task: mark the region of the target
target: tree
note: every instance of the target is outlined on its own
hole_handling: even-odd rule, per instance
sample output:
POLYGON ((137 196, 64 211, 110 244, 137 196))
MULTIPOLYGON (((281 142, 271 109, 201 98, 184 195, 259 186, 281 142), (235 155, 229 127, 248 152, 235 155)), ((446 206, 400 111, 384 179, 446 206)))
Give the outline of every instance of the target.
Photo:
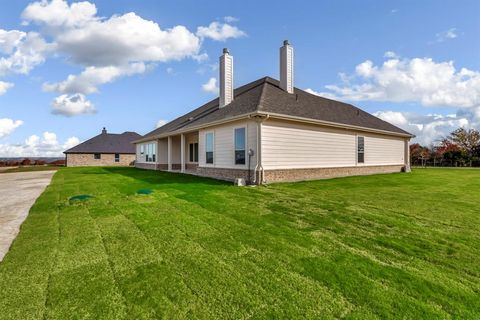
POLYGON ((458 145, 461 150, 466 154, 468 158, 467 161, 470 161, 470 167, 473 159, 474 161, 475 154, 477 149, 480 145, 480 132, 475 129, 471 129, 467 130, 464 128, 459 128, 452 132, 448 138, 449 140, 458 145))
POLYGON ((458 166, 459 164, 463 165, 464 161, 465 163, 464 155, 460 147, 456 144, 445 138, 440 143, 436 148, 437 152, 440 156, 442 160, 446 162, 451 166, 458 166))
POLYGON ((419 162, 421 162, 421 153, 423 149, 423 148, 420 144, 416 143, 410 145, 410 149, 411 163, 413 165, 418 165, 419 162))

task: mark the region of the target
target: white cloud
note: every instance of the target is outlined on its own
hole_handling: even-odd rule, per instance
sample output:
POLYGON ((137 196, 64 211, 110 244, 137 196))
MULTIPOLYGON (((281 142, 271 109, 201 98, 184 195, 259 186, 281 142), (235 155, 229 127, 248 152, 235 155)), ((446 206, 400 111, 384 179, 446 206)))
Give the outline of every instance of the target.
POLYGON ((411 102, 417 102, 425 106, 471 107, 480 105, 480 72, 463 68, 457 71, 452 61, 446 62, 436 62, 429 58, 415 58, 413 59, 390 59, 378 66, 374 65, 372 61, 368 60, 358 65, 355 70, 355 74, 350 77, 348 82, 343 81, 343 85, 327 85, 326 88, 330 91, 318 93, 321 95, 334 96, 340 99, 355 101, 411 102))
POLYGON ((95 93, 100 85, 113 82, 121 77, 144 73, 158 62, 178 61, 187 58, 203 61, 209 57, 204 53, 199 54, 201 39, 184 26, 178 25, 168 29, 161 29, 156 22, 144 19, 132 12, 121 15, 114 15, 108 18, 98 16, 95 4, 86 1, 69 4, 64 0, 41 0, 28 5, 22 13, 22 17, 26 23, 34 23, 42 27, 42 31, 49 35, 54 41, 57 54, 65 57, 67 61, 86 67, 79 75, 70 75, 63 81, 56 83, 45 83, 43 87, 45 91, 52 91, 64 94, 53 101, 54 113, 71 116, 86 113, 93 113, 95 109, 91 103, 83 95, 95 93))
POLYGON ((76 137, 71 137, 67 139, 67 140, 63 145, 63 149, 66 150, 71 148, 79 144, 80 142, 80 140, 76 137))
POLYGON ((5 137, 11 134, 15 129, 23 124, 23 120, 14 120, 7 118, 0 118, 0 139, 5 137))
POLYGON ((201 38, 209 38, 216 41, 225 41, 230 38, 237 38, 246 36, 246 33, 238 28, 227 23, 222 23, 215 21, 210 23, 208 27, 201 26, 197 28, 197 33, 195 34, 201 38))
POLYGON ((208 82, 202 85, 202 89, 203 91, 215 94, 218 94, 219 90, 218 86, 217 85, 217 79, 213 77, 209 79, 208 82))
POLYGON ((203 62, 207 60, 208 60, 209 57, 207 53, 200 53, 202 54, 193 55, 192 58, 193 59, 199 63, 203 62))
POLYGON ((53 0, 50 2, 43 0, 29 4, 22 13, 22 18, 27 22, 31 21, 51 27, 74 27, 83 26, 90 22, 98 20, 96 16, 97 10, 95 5, 86 1, 73 3, 69 6, 67 2, 62 0, 53 0))
POLYGON ((26 35, 26 33, 18 30, 11 30, 7 31, 7 30, 0 29, 0 52, 4 53, 5 54, 11 54, 16 47, 18 47, 26 35))
POLYGON ((416 135, 416 137, 412 142, 417 142, 423 145, 429 145, 437 142, 459 127, 472 128, 479 128, 480 124, 480 108, 472 108, 465 110, 460 110, 455 114, 446 115, 436 114, 421 115, 416 113, 405 113, 393 111, 381 111, 374 113, 374 115, 407 131, 416 135))
POLYGON ((447 30, 436 34, 436 42, 444 42, 444 41, 453 39, 457 38, 458 34, 457 33, 457 29, 455 28, 451 28, 447 30))
POLYGON ((15 85, 12 83, 0 81, 0 96, 6 93, 8 89, 9 89, 15 85))
POLYGON ((235 17, 231 16, 225 16, 224 19, 225 22, 230 23, 236 22, 240 20, 239 19, 235 17))
POLYGON ((133 63, 123 66, 118 67, 116 66, 96 67, 94 66, 88 67, 79 75, 70 75, 63 82, 50 84, 51 83, 46 83, 42 86, 45 91, 50 91, 62 93, 73 94, 75 93, 88 94, 94 93, 98 91, 97 86, 103 84, 112 82, 118 78, 123 76, 127 76, 144 73, 147 69, 144 63, 138 62, 140 63, 133 63))
POLYGON ((56 45, 46 42, 37 32, 30 32, 26 33, 16 30, 6 31, 0 29, 0 51, 8 55, 0 57, 0 76, 12 73, 23 74, 27 74, 36 66, 44 62, 47 54, 53 51, 56 45))
POLYGON ((157 121, 155 129, 156 128, 158 128, 168 123, 169 121, 162 119, 161 119, 157 121))
POLYGON ((52 103, 52 113, 67 116, 71 116, 83 114, 91 114, 96 113, 95 107, 90 101, 86 99, 85 95, 77 93, 70 95, 64 94, 54 99, 52 103))
POLYGON ((399 58, 399 54, 398 56, 395 52, 391 51, 387 51, 384 53, 384 57, 387 58, 399 58))
POLYGON ((35 135, 29 136, 23 143, 17 144, 0 144, 0 155, 7 157, 59 157, 63 155, 62 152, 80 143, 80 140, 76 137, 69 137, 63 144, 59 142, 55 133, 49 132, 48 131, 43 133, 42 137, 35 135))
MULTIPOLYGON (((58 45, 58 51, 64 53, 72 62, 87 66, 100 66, 123 65, 133 62, 164 62, 174 60, 179 60, 197 55, 200 48, 200 39, 183 26, 179 25, 169 29, 162 30, 157 23, 142 18, 131 12, 120 16, 113 16, 107 20, 94 19, 77 26, 69 28, 60 27, 55 29, 55 40, 58 45)), ((50 21, 40 21, 40 23, 47 23, 50 21)))

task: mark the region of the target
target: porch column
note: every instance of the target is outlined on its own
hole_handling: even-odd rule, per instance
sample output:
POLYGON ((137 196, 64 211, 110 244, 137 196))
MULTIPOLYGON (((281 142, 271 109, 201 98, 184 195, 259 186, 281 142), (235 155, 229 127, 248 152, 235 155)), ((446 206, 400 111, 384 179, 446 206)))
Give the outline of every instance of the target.
POLYGON ((168 136, 167 153, 167 159, 168 167, 168 171, 171 171, 172 169, 172 137, 170 136, 168 136))
POLYGON ((184 173, 185 171, 185 135, 183 134, 181 134, 180 150, 181 152, 181 172, 184 173))

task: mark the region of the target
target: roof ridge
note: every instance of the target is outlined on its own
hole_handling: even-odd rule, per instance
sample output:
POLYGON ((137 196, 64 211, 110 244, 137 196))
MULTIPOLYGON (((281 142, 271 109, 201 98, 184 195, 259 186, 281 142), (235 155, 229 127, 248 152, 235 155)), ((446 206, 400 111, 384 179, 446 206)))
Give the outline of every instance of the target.
POLYGON ((264 77, 264 80, 266 81, 263 82, 261 92, 259 98, 257 102, 257 110, 261 110, 263 105, 264 98, 266 93, 265 92, 266 85, 264 84, 268 83, 268 78, 270 77, 264 77))

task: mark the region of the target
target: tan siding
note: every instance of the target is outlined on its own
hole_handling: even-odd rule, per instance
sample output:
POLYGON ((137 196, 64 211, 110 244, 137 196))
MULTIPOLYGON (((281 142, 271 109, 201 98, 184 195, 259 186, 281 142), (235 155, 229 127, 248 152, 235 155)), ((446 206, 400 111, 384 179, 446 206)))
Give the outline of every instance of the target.
POLYGON ((404 163, 404 143, 405 139, 374 134, 366 134, 354 131, 342 129, 337 129, 291 122, 268 120, 262 126, 262 160, 264 169, 324 168, 356 166, 356 135, 365 136, 365 163, 360 165, 391 165, 404 163))
MULTIPOLYGON (((236 122, 200 130, 199 133, 199 166, 220 168, 243 169, 248 169, 248 149, 250 148, 256 151, 256 123, 253 121, 238 121, 236 122), (235 165, 234 160, 234 129, 242 127, 246 128, 246 146, 247 160, 245 165, 235 165), (212 165, 205 163, 205 134, 209 132, 214 132, 214 164, 212 165)), ((251 160, 251 168, 255 168, 256 154, 251 160)))
POLYGON ((178 134, 177 136, 172 136, 172 164, 180 164, 181 160, 181 151, 180 146, 181 142, 181 138, 178 134))
POLYGON ((370 135, 365 135, 365 165, 385 165, 404 164, 405 162, 404 156, 405 150, 405 139, 399 138, 389 137, 377 135, 372 135, 368 134, 370 135))
POLYGON ((157 163, 163 164, 167 164, 168 162, 168 140, 167 138, 163 138, 163 139, 158 140, 157 145, 157 163))
POLYGON ((355 133, 344 130, 331 129, 284 122, 266 121, 262 126, 262 161, 264 169, 299 168, 311 168, 330 167, 355 166, 355 133))

